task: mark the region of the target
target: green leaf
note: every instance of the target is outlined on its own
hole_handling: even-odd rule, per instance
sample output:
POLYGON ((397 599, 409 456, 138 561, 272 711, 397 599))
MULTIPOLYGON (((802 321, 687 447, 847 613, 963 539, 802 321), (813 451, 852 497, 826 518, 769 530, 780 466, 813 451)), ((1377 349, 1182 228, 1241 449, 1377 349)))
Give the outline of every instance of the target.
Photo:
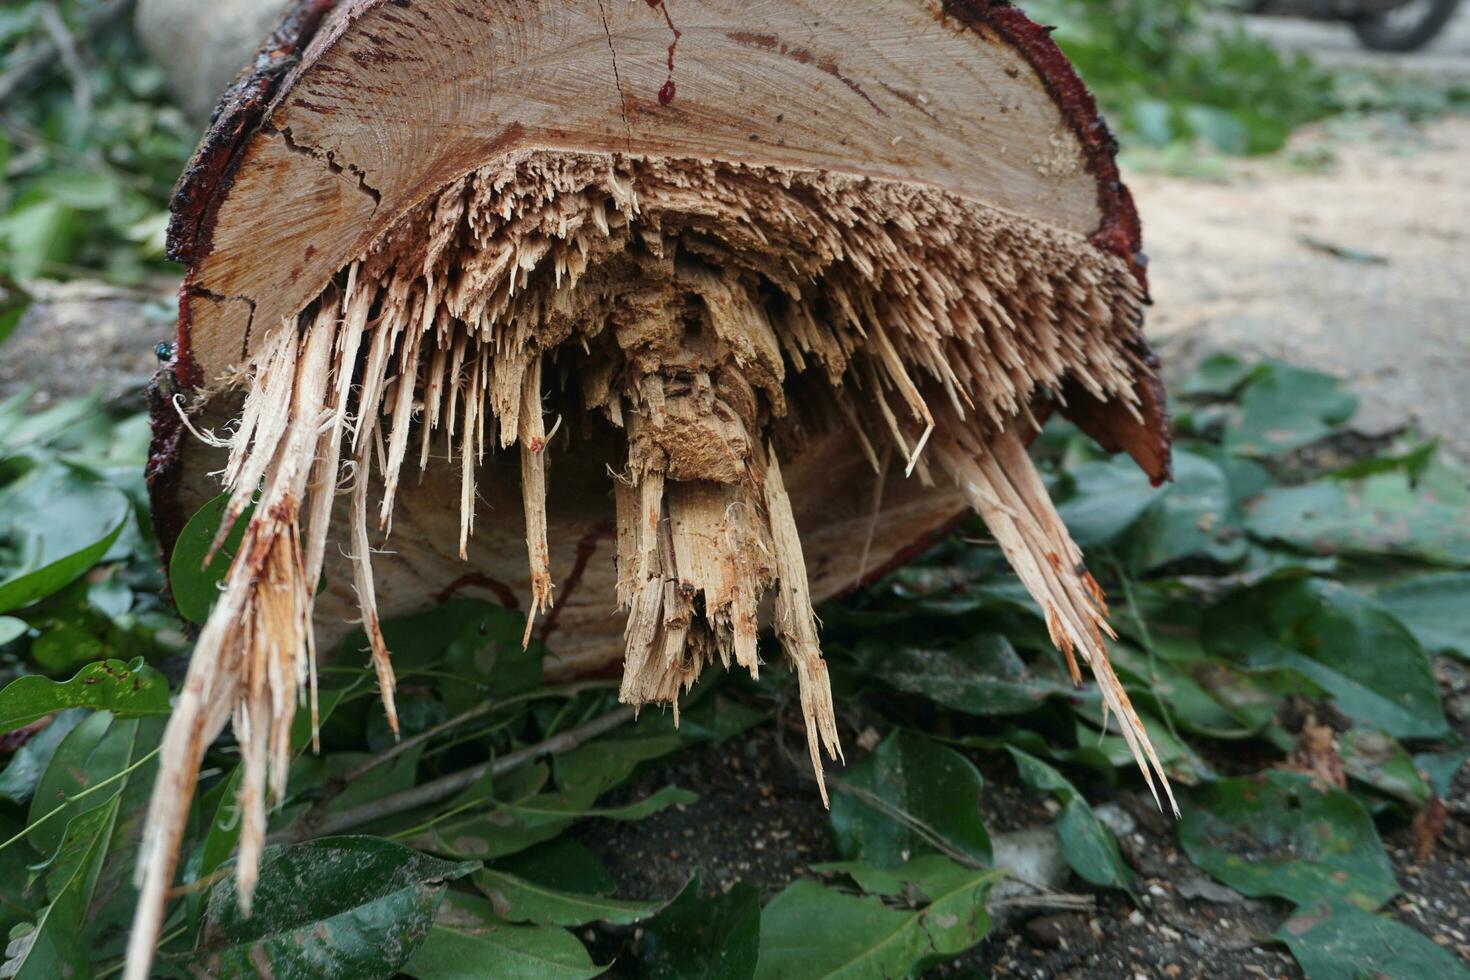
POLYGON ((201 942, 191 968, 212 976, 258 976, 358 980, 392 977, 414 954, 429 931, 449 881, 473 872, 476 864, 440 861, 381 838, 334 836, 287 847, 269 846, 262 855, 253 915, 245 916, 238 907, 234 872, 217 881, 209 896, 201 942))
POLYGON ((426 940, 401 971, 420 980, 482 980, 486 978, 523 978, 527 980, 578 980, 596 976, 604 970, 594 965, 585 948, 572 934, 561 928, 516 926, 499 921, 489 901, 453 891, 446 896, 426 940))
POLYGON ((1259 776, 1218 781, 1193 794, 1185 806, 1178 830, 1186 854, 1202 869, 1243 894, 1254 897, 1279 896, 1301 905, 1322 901, 1345 901, 1372 911, 1399 891, 1391 864, 1368 813, 1347 792, 1315 785, 1306 775, 1271 770, 1259 776))
POLYGON ((1428 781, 1432 789, 1442 798, 1450 797, 1452 790, 1452 785, 1459 772, 1470 759, 1470 748, 1459 748, 1438 752, 1429 752, 1417 754, 1412 758, 1416 768, 1428 781))
POLYGON ((916 856, 947 851, 961 854, 978 863, 989 864, 992 844, 978 814, 983 781, 976 767, 956 751, 913 734, 893 732, 866 759, 846 769, 834 787, 830 816, 834 839, 840 854, 879 867, 897 866, 916 856))
POLYGON ((972 637, 955 649, 908 647, 869 640, 859 647, 858 654, 867 671, 898 690, 923 697, 950 708, 970 714, 989 716, 1030 712, 1037 709, 1048 696, 1059 695, 1071 696, 1075 690, 1062 680, 1033 676, 1005 636, 983 633, 972 637))
MULTIPOLYGON (((498 699, 533 690, 541 684, 544 648, 534 640, 526 650, 520 645, 526 619, 521 613, 478 600, 461 598, 449 601, 425 613, 383 623, 384 638, 393 655, 395 670, 406 677, 419 669, 452 676, 438 682, 440 694, 451 713, 457 713, 488 699, 498 699)), ((338 664, 367 664, 367 643, 360 629, 343 639, 338 664)))
POLYGON ((1127 127, 1133 132, 1135 139, 1147 145, 1161 147, 1168 145, 1175 137, 1172 109, 1166 101, 1155 99, 1142 99, 1129 104, 1126 110, 1127 127))
POLYGON ((1432 652, 1450 651, 1470 660, 1470 572, 1448 572, 1415 577, 1394 584, 1376 593, 1375 600, 1410 630, 1425 649, 1432 652))
POLYGON ((1147 478, 1130 459, 1111 458, 1107 460, 1077 464, 1066 471, 1074 492, 1058 507, 1060 516, 1079 545, 1088 548, 1114 541, 1132 526, 1151 507, 1164 491, 1151 487, 1147 478))
MULTIPOLYGON (((240 836, 241 824, 237 793, 242 773, 238 764, 220 784, 203 798, 204 803, 213 803, 211 818, 206 826, 203 838, 186 866, 184 881, 190 883, 208 877, 227 860, 234 851, 240 836)), ((291 745, 293 755, 299 755, 311 741, 310 714, 303 711, 296 714, 292 723, 291 745)), ((325 724, 344 697, 343 689, 326 688, 319 692, 318 707, 320 721, 325 724)), ((201 807, 200 812, 211 813, 209 807, 201 807)), ((195 915, 202 913, 202 908, 194 908, 195 915)), ((202 895, 196 891, 190 897, 202 895)), ((203 905, 195 898, 196 905, 203 905)))
POLYGON ((65 736, 90 714, 86 710, 76 709, 61 712, 17 750, 4 770, 0 772, 0 799, 22 805, 29 801, 41 777, 65 736))
POLYGON ((105 210, 116 205, 121 189, 115 176, 106 171, 94 170, 62 170, 51 171, 43 175, 37 184, 37 189, 46 197, 78 210, 89 211, 105 210))
POLYGON ((1059 803, 1065 804, 1082 797, 1073 785, 1054 767, 1019 749, 1007 746, 1007 750, 1017 765, 1018 773, 1024 783, 1035 790, 1053 795, 1059 803))
POLYGON ((1470 565, 1470 501, 1438 494, 1422 487, 1416 489, 1404 473, 1384 473, 1356 481, 1325 480, 1304 485, 1269 490, 1250 505, 1247 525, 1252 534, 1320 554, 1391 555, 1422 559, 1446 565, 1470 565))
POLYGON ((1398 738, 1437 737, 1449 731, 1428 659, 1407 629, 1367 599, 1338 584, 1320 580, 1290 579, 1271 581, 1256 588, 1239 591, 1206 612, 1202 634, 1211 653, 1256 667, 1287 667, 1303 675, 1330 694, 1336 707, 1346 715, 1398 738))
POLYGON ((0 976, 17 980, 53 980, 57 977, 90 976, 89 950, 82 943, 82 930, 112 834, 112 827, 117 817, 119 800, 115 797, 102 805, 73 817, 67 824, 46 870, 46 888, 50 901, 30 930, 12 942, 6 951, 9 957, 0 967, 0 976))
MULTIPOLYGON (((698 742, 711 742, 718 745, 768 720, 770 716, 767 709, 729 698, 718 691, 681 712, 681 720, 675 731, 688 744, 698 742)), ((662 724, 666 714, 649 712, 644 715, 650 719, 658 718, 662 724)), ((667 713, 667 722, 672 726, 672 713, 667 713)))
POLYGON ((48 673, 59 673, 74 670, 86 663, 107 659, 104 640, 84 624, 62 620, 55 623, 31 644, 29 657, 37 667, 48 673))
MULTIPOLYGON (((1177 449, 1173 455, 1174 479, 1160 491, 1156 491, 1152 502, 1130 533, 1123 551, 1132 567, 1147 571, 1192 556, 1207 556, 1227 565, 1243 557, 1248 542, 1237 527, 1237 509, 1233 507, 1232 483, 1225 471, 1213 461, 1183 449, 1177 449)), ((1147 482, 1135 465, 1134 470, 1143 482, 1147 482)))
MULTIPOLYGON (((70 446, 79 441, 77 437, 97 428, 110 429, 100 397, 95 394, 61 401, 49 408, 33 413, 25 411, 25 395, 0 403, 0 448, 8 454, 30 447, 47 446, 64 441, 70 446)), ((68 479, 70 471, 63 465, 57 465, 50 474, 43 474, 43 481, 48 478, 68 479)), ((27 473, 38 464, 35 458, 25 457, 27 473)), ((74 471, 81 475, 92 475, 82 471, 74 471)))
MULTIPOLYGON (((1190 786, 1215 777, 1206 760, 1200 757, 1189 743, 1178 737, 1158 718, 1141 708, 1137 713, 1140 721, 1152 741, 1157 754, 1166 772, 1174 782, 1190 786)), ((1106 734, 1097 727, 1101 721, 1092 710, 1073 708, 1076 719, 1074 739, 1077 745, 1098 753, 1118 769, 1131 769, 1137 766, 1136 758, 1126 739, 1119 735, 1106 734)), ((1058 761, 1075 761, 1060 757, 1058 761)))
POLYGON ((649 980, 680 980, 697 977, 703 980, 750 980, 756 972, 760 942, 760 904, 758 891, 750 885, 738 883, 725 894, 707 898, 700 897, 697 876, 670 904, 644 925, 641 943, 641 976, 649 980))
POLYGON ((1334 980, 1341 977, 1370 977, 1385 980, 1466 980, 1470 975, 1455 956, 1414 930, 1385 916, 1372 914, 1350 906, 1316 903, 1309 908, 1300 910, 1275 933, 1289 948, 1309 980, 1334 980))
POLYGON ((34 279, 47 270, 50 264, 68 261, 76 241, 84 234, 85 225, 81 215, 61 202, 42 197, 33 203, 13 211, 0 222, 0 235, 4 236, 10 260, 10 273, 19 280, 34 279))
POLYGON ((1133 874, 1124 862, 1112 831, 1099 820, 1086 800, 1057 769, 1018 749, 1008 747, 1023 781, 1033 789, 1051 794, 1064 806, 1056 828, 1063 856, 1078 875, 1093 885, 1131 890, 1133 874))
MULTIPOLYGON (((135 769, 160 741, 163 719, 118 720, 107 712, 95 712, 69 732, 58 747, 37 785, 29 811, 29 841, 39 853, 50 853, 60 844, 67 821, 79 813, 95 808, 107 800, 118 797, 133 784, 151 785, 154 766, 142 765, 135 769), (130 769, 128 777, 113 778, 130 769)), ((134 815, 125 811, 125 818, 134 815)))
POLYGON ((1222 465, 1202 455, 1178 447, 1174 454, 1174 481, 1159 489, 1151 486, 1148 479, 1127 456, 1078 465, 1069 471, 1075 491, 1058 509, 1077 541, 1086 548, 1113 543, 1118 553, 1139 570, 1151 569, 1194 555, 1204 555, 1226 563, 1239 560, 1247 544, 1237 528, 1239 515, 1231 478, 1222 465))
POLYGON ((184 619, 200 625, 205 622, 219 594, 220 585, 238 548, 253 512, 253 504, 240 517, 211 561, 206 566, 205 558, 222 521, 231 494, 221 493, 203 505, 188 521, 176 541, 169 563, 169 587, 177 610, 184 619))
MULTIPOLYGON (((32 297, 6 274, 0 270, 0 345, 4 344, 31 305, 32 297)), ((0 141, 0 169, 4 164, 3 141, 0 141)))
POLYGON ((601 861, 581 843, 561 836, 543 844, 504 858, 496 862, 495 869, 548 888, 586 894, 609 895, 616 891, 616 882, 601 861))
POLYGON ((1398 741, 1389 736, 1371 729, 1359 727, 1343 733, 1338 740, 1339 751, 1348 775, 1388 795, 1399 799, 1413 809, 1423 806, 1433 794, 1433 790, 1419 773, 1416 763, 1398 741))
POLYGON ((1357 398, 1345 390, 1337 379, 1322 373, 1277 363, 1267 363, 1245 388, 1241 395, 1238 415, 1225 430, 1224 447, 1236 454, 1255 457, 1278 455, 1317 441, 1351 418, 1357 407, 1357 398))
POLYGON ((487 868, 473 875, 473 883, 491 902, 498 917, 508 922, 545 925, 576 926, 598 921, 621 925, 643 921, 667 905, 667 901, 639 901, 623 900, 550 888, 493 868, 487 868))
MULTIPOLYGON (((1293 669, 1263 668, 1246 669, 1216 660, 1210 660, 1195 665, 1190 675, 1247 731, 1271 738, 1279 728, 1277 720, 1278 709, 1288 696, 1311 698, 1324 696, 1324 690, 1293 669)), ((1181 724, 1194 728, 1184 717, 1181 709, 1179 720, 1181 724)))
POLYGON ((606 738, 594 740, 554 760, 557 785, 566 793, 589 804, 607 791, 624 782, 641 763, 678 751, 684 744, 679 735, 670 735, 645 738, 606 738))
MULTIPOLYGON (((23 923, 34 923, 44 905, 43 883, 35 878, 30 869, 37 856, 27 848, 11 846, 0 851, 0 881, 6 884, 0 888, 0 940, 10 935, 12 928, 23 923)), ((9 840, 21 832, 24 827, 21 822, 0 814, 0 840, 9 840)), ((4 949, 0 946, 0 963, 5 959, 4 949)))
POLYGON ((1079 796, 1064 805, 1057 827, 1063 857, 1077 874, 1086 881, 1095 886, 1131 890, 1134 875, 1124 862, 1112 831, 1098 819, 1090 806, 1079 796))
MULTIPOLYGON (((879 899, 854 897, 807 880, 798 880, 772 899, 761 914, 760 953, 756 980, 815 980, 832 977, 862 980, 908 976, 941 959, 958 955, 981 941, 991 928, 986 903, 992 886, 1004 876, 1003 872, 968 869, 942 858, 928 856, 893 871, 876 871, 881 884, 909 886, 925 900, 923 908, 906 910, 888 908, 879 899)), ((849 873, 864 875, 862 867, 853 867, 849 873)))
POLYGON ((1179 385, 1171 386, 1171 390, 1180 395, 1225 397, 1231 395, 1254 374, 1261 368, 1257 365, 1246 363, 1230 354, 1221 353, 1210 356, 1201 361, 1193 373, 1179 385))
POLYGON ((86 666, 68 681, 57 682, 38 675, 29 675, 16 679, 0 691, 0 733, 13 730, 54 712, 78 707, 104 709, 120 718, 166 715, 170 712, 168 682, 163 676, 138 659, 129 663, 111 660, 86 666))
POLYGON ((1329 475, 1338 480, 1362 478, 1382 473, 1403 472, 1413 481, 1419 481, 1425 472, 1436 459, 1439 448, 1438 439, 1431 439, 1406 451, 1369 456, 1332 470, 1329 475))
POLYGON ((1246 122, 1236 112, 1207 105, 1189 105, 1184 107, 1182 114, 1187 122, 1190 130, 1196 137, 1206 140, 1222 153, 1243 154, 1251 149, 1251 134, 1246 122))
POLYGON ((8 577, 0 580, 0 613, 19 608, 60 590, 101 560, 121 534, 132 512, 125 494, 80 470, 55 461, 33 467, 24 477, 0 491, 0 538, 15 541, 22 560, 18 568, 7 569, 8 577))
MULTIPOLYGON (((1110 658, 1116 671, 1126 686, 1135 691, 1140 707, 1148 706, 1153 713, 1161 713, 1158 706, 1167 706, 1177 727, 1216 739, 1237 739, 1255 735, 1274 721, 1275 709, 1287 692, 1272 689, 1251 672, 1242 671, 1208 657, 1177 663, 1158 656, 1152 660, 1125 643, 1115 643, 1110 651, 1110 658), (1243 695, 1253 700, 1251 711, 1239 710, 1235 700, 1243 695)), ((1294 692, 1318 693, 1318 688, 1301 678, 1294 692)))
POLYGON ((560 793, 542 794, 519 803, 502 803, 490 810, 442 821, 408 840, 414 846, 437 853, 464 858, 488 860, 512 854, 555 837, 578 820, 592 818, 632 821, 640 820, 669 806, 696 802, 698 795, 667 785, 646 798, 624 806, 609 808, 591 808, 569 794, 560 793))

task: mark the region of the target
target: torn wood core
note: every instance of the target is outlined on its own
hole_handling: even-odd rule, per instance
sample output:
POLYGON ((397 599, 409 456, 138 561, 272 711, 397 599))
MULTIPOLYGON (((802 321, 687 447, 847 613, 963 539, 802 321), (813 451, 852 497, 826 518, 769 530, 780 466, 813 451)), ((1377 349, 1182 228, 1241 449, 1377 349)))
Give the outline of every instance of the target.
POLYGON ((612 154, 518 151, 453 182, 396 223, 300 314, 257 342, 225 479, 231 517, 258 500, 219 602, 201 637, 164 745, 163 771, 172 782, 151 804, 143 903, 162 902, 202 752, 232 715, 243 758, 240 898, 248 907, 269 799, 283 795, 290 723, 304 690, 314 706, 313 587, 330 541, 344 542, 389 720, 395 726, 391 657, 378 626, 372 552, 390 543, 396 497, 415 492, 410 465, 443 480, 445 462, 457 469, 461 557, 476 529, 477 475, 488 456, 518 453, 531 590, 526 637, 558 599, 547 549, 547 494, 560 456, 596 434, 618 436, 625 450, 606 483, 617 513, 616 606, 627 613, 621 701, 673 707, 710 664, 760 671, 759 626, 769 621, 798 679, 814 770, 841 753, 803 550, 781 470, 821 431, 852 428, 875 471, 891 445, 919 481, 952 480, 977 509, 1046 616, 1056 644, 1090 666, 1148 781, 1169 784, 1104 650, 1104 606, 1024 449, 1033 399, 1069 384, 1137 415, 1135 335, 1143 296, 1125 262, 1073 234, 934 188, 830 172, 612 154), (349 527, 332 529, 333 497, 350 493, 349 527), (374 472, 383 492, 369 498, 374 472))

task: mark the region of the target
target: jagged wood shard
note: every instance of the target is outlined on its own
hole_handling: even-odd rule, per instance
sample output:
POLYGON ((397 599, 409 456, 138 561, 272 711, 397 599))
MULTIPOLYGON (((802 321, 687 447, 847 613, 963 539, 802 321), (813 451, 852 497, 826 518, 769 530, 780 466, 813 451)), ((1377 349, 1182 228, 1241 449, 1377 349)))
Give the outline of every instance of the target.
MULTIPOLYGON (((223 472, 231 516, 256 503, 170 723, 143 856, 128 976, 142 977, 160 926, 197 768, 206 746, 232 720, 242 751, 240 897, 248 905, 269 802, 284 796, 290 725, 299 697, 315 707, 315 647, 360 618, 389 719, 396 732, 393 665, 379 623, 477 581, 528 610, 525 641, 557 631, 548 670, 565 676, 621 663, 623 702, 672 707, 710 665, 760 672, 760 628, 770 626, 797 679, 811 758, 824 801, 823 758, 842 754, 814 605, 908 555, 967 506, 977 510, 1037 604, 1079 681, 1074 652, 1090 667, 1151 787, 1169 782, 1106 657, 1106 609, 1024 448, 1053 404, 1112 449, 1127 449, 1157 480, 1167 476, 1167 440, 1153 365, 1139 331, 1144 296, 1135 219, 1089 99, 1045 36, 1013 9, 984 2, 911 6, 947 29, 917 34, 905 55, 872 43, 894 6, 876 2, 704 3, 680 28, 690 79, 673 86, 659 49, 655 103, 639 102, 651 42, 681 13, 640 4, 488 5, 350 0, 329 15, 287 80, 247 78, 215 130, 238 142, 207 143, 177 208, 174 248, 190 262, 175 375, 208 421, 238 419, 223 472), (619 67, 608 86, 584 51, 609 51, 619 67), (369 100, 342 80, 381 72, 369 100), (492 41, 524 35, 526 49, 504 53, 492 41), (514 69, 522 84, 485 83, 514 69)), ((209 485, 204 450, 160 426, 152 488, 161 533, 209 485)))

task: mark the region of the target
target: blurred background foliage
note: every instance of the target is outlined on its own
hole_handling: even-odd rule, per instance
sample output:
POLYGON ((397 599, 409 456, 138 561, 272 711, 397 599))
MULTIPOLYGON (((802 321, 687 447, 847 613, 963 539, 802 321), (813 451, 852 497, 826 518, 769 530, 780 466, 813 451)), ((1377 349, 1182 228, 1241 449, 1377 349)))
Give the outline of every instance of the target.
POLYGON ((0 78, 18 86, 0 101, 0 270, 17 279, 99 276, 120 284, 141 284, 151 276, 177 273, 162 259, 168 195, 199 134, 169 101, 162 70, 147 60, 137 45, 126 14, 114 0, 8 0, 0 8, 0 78), (65 54, 46 56, 45 67, 33 72, 29 67, 44 51, 55 51, 59 39, 65 54))
POLYGON ((1470 91, 1404 78, 1389 78, 1358 70, 1325 70, 1303 54, 1288 55, 1245 31, 1238 21, 1219 16, 1235 8, 1228 0, 1030 0, 1022 5, 1032 17, 1057 28, 1055 38, 1093 90, 1126 146, 1187 151, 1203 146, 1224 154, 1260 154, 1278 151, 1295 128, 1345 113, 1396 112, 1414 120, 1470 106, 1470 91))

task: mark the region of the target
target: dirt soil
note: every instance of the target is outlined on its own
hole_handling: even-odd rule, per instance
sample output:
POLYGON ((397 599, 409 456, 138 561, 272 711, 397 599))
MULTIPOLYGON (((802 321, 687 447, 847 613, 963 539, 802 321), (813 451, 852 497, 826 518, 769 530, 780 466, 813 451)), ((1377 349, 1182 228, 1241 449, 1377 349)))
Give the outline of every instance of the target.
POLYGON ((175 333, 177 284, 159 284, 134 290, 115 288, 104 283, 84 281, 61 283, 42 281, 26 285, 34 301, 0 351, 0 400, 24 393, 29 394, 28 407, 39 411, 60 400, 97 392, 106 400, 132 401, 138 410, 144 409, 141 391, 158 366, 157 344, 173 340, 175 333))

